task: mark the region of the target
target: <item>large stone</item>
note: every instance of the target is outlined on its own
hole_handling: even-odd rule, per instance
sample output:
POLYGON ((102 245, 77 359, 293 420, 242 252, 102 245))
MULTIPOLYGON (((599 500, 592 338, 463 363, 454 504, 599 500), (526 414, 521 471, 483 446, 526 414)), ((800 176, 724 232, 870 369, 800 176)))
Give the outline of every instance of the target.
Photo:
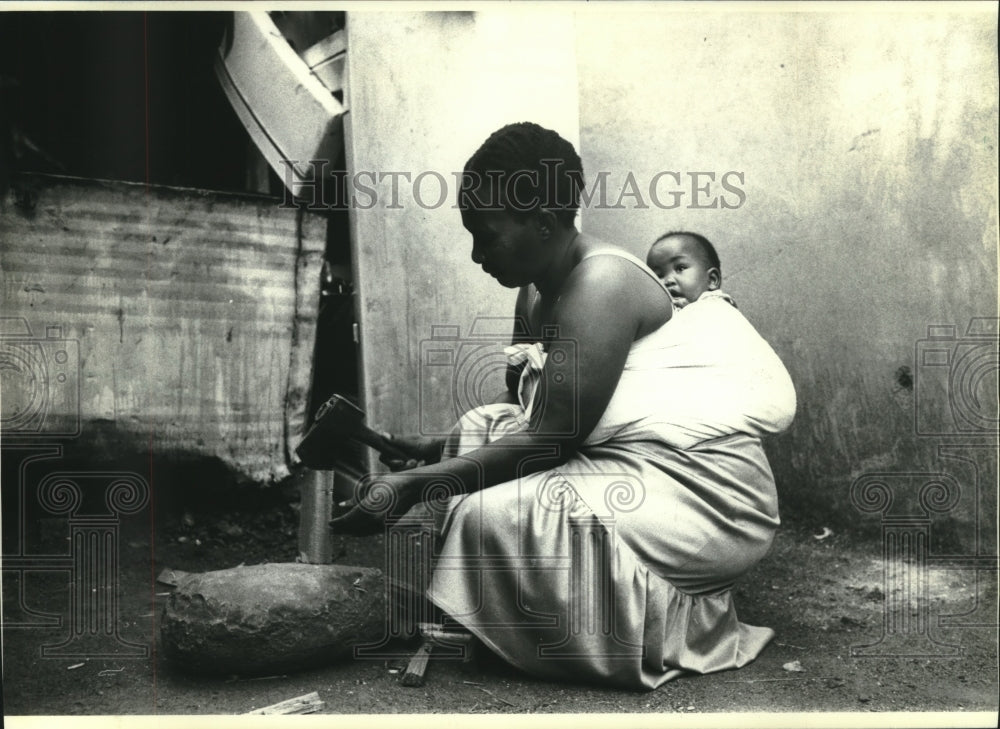
POLYGON ((378 641, 385 634, 385 584, 380 570, 359 567, 289 563, 271 563, 189 575, 181 579, 168 600, 161 621, 161 649, 166 658, 186 670, 215 673, 258 674, 306 668, 349 656, 356 645, 378 641))

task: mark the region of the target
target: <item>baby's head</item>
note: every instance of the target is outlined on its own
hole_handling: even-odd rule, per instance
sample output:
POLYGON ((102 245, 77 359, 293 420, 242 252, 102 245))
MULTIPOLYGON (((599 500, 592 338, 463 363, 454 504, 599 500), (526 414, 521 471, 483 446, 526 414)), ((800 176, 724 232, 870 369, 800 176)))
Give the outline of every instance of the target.
POLYGON ((701 235, 689 232, 669 232, 658 239, 648 251, 647 264, 666 286, 676 306, 681 307, 698 299, 704 292, 717 290, 721 285, 721 264, 717 253, 711 243, 701 235))

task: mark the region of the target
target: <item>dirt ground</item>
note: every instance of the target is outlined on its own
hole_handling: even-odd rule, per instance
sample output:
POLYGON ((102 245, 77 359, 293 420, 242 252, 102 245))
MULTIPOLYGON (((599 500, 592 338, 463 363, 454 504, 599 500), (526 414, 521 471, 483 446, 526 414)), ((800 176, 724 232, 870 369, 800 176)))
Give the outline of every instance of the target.
MULTIPOLYGON (((774 627, 778 635, 757 661, 738 671, 682 678, 651 692, 632 692, 589 685, 543 682, 522 674, 489 655, 470 663, 432 661, 423 688, 405 688, 398 682, 405 660, 346 661, 299 673, 251 678, 194 676, 165 661, 157 650, 158 621, 170 588, 154 580, 164 567, 194 572, 265 562, 294 562, 297 552, 297 496, 278 489, 231 504, 157 504, 120 522, 119 636, 150 650, 147 658, 59 658, 42 655, 42 648, 65 640, 70 591, 66 571, 33 571, 22 579, 9 571, 4 574, 4 715, 139 715, 237 714, 317 691, 327 714, 457 713, 462 714, 800 712, 995 712, 997 708, 996 573, 953 569, 930 569, 926 612, 934 644, 912 629, 907 641, 893 647, 883 642, 870 657, 852 656, 852 647, 877 643, 895 603, 885 576, 881 540, 837 532, 821 538, 824 525, 785 522, 770 554, 736 589, 741 620, 774 627), (7 627, 45 614, 60 616, 61 624, 44 627, 7 627)), ((338 563, 381 566, 380 540, 344 538, 338 545, 338 563)), ((32 526, 42 554, 67 553, 67 523, 48 518, 32 526)), ((399 650, 412 652, 416 645, 401 645, 399 650)))

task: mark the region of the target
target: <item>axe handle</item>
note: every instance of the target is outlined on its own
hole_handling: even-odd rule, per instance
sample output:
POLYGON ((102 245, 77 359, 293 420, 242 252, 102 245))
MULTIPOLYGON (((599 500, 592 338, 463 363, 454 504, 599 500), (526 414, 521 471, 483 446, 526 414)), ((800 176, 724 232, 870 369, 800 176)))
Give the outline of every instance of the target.
POLYGON ((388 456, 401 459, 405 461, 414 458, 412 454, 395 445, 379 433, 373 430, 367 426, 359 423, 355 427, 354 437, 369 446, 381 453, 388 456))

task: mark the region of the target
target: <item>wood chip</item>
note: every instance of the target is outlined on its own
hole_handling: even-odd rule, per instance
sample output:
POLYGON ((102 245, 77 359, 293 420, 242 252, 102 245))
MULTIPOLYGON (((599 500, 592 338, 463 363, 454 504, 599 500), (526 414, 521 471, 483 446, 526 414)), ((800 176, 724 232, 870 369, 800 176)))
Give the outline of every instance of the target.
POLYGON ((433 644, 430 640, 425 640, 420 647, 417 652, 410 660, 406 670, 401 679, 401 685, 408 687, 418 687, 424 685, 425 674, 430 656, 433 649, 433 644))
POLYGON ((267 707, 246 712, 245 715, 285 715, 314 713, 325 706, 325 702, 319 699, 318 692, 312 692, 307 694, 280 702, 267 707))
POLYGON ((156 581, 160 583, 176 587, 182 579, 186 578, 189 574, 189 573, 169 568, 165 568, 161 572, 156 581))

